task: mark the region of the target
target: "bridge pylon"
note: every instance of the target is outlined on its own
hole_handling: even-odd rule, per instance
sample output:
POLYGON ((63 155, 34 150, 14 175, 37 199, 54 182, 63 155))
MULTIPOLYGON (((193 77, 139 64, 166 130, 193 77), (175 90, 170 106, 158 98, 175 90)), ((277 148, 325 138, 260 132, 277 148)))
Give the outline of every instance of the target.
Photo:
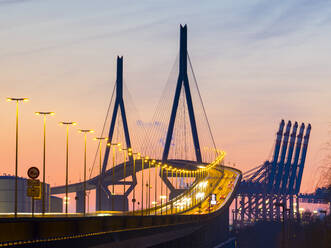
POLYGON ((193 140, 195 151, 196 159, 198 163, 202 163, 202 159, 199 140, 192 99, 189 82, 187 71, 187 60, 188 56, 187 49, 187 25, 180 26, 180 41, 179 72, 175 94, 172 109, 167 132, 165 144, 162 157, 162 161, 165 162, 168 160, 169 151, 174 128, 175 122, 179 101, 181 91, 183 86, 184 87, 189 117, 190 121, 193 140))
MULTIPOLYGON (((101 178, 101 193, 98 192, 98 186, 96 189, 97 193, 96 196, 96 209, 105 210, 128 210, 128 202, 127 198, 130 193, 133 189, 137 183, 136 175, 134 173, 132 176, 132 181, 130 185, 124 194, 125 195, 116 195, 111 192, 108 188, 108 182, 107 185, 104 181, 105 173, 114 173, 114 170, 107 171, 107 167, 109 156, 112 146, 117 145, 112 143, 115 127, 117 116, 120 112, 123 124, 123 128, 126 146, 126 149, 131 149, 131 142, 128 125, 126 114, 126 110, 123 97, 123 57, 118 56, 117 59, 116 89, 115 101, 108 136, 107 144, 105 151, 102 167, 101 175, 99 175, 101 178), (98 197, 101 196, 101 206, 99 206, 99 201, 98 197)), ((117 184, 118 182, 111 181, 111 185, 117 184)), ((129 160, 132 161, 132 156, 129 156, 129 160)))
MULTIPOLYGON (((202 158, 197 128, 195 115, 192 98, 187 70, 188 63, 187 40, 187 25, 180 25, 180 37, 179 60, 179 72, 171 113, 166 136, 165 144, 162 157, 162 162, 166 163, 168 159, 175 123, 179 102, 182 89, 184 90, 185 94, 191 130, 193 141, 195 154, 197 163, 202 163, 202 158)), ((181 193, 184 189, 176 189, 169 180, 167 175, 160 175, 162 179, 170 191, 170 198, 174 197, 181 193)))

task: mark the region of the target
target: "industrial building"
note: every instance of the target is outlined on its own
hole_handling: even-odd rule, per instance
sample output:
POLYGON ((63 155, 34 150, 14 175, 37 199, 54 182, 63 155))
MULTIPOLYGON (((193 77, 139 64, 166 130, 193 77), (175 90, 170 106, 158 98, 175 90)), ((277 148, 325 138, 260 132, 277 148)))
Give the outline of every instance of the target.
MULTIPOLYGON (((9 175, 0 176, 0 213, 13 213, 15 205, 15 176, 9 175)), ((18 205, 18 213, 27 213, 32 211, 32 198, 27 196, 28 179, 20 177, 18 177, 18 189, 17 193, 18 205)), ((58 197, 50 196, 49 191, 50 193, 50 185, 46 184, 45 206, 46 212, 62 212, 62 199, 58 197)), ((42 200, 34 200, 34 211, 37 213, 42 211, 42 200)))

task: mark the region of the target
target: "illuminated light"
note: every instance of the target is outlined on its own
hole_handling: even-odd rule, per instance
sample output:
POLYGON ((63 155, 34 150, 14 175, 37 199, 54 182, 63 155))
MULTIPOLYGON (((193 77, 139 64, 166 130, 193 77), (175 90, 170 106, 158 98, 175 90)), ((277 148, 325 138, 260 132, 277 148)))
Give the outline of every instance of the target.
POLYGON ((155 205, 159 202, 153 201, 152 204, 155 205))
POLYGON ((319 212, 316 210, 314 210, 313 213, 316 214, 319 212))
POLYGON ((168 197, 166 195, 162 195, 161 194, 160 199, 166 199, 168 197))
POLYGON ((299 212, 302 212, 306 210, 303 208, 299 208, 299 212))
POLYGON ((111 216, 111 214, 107 213, 97 213, 97 216, 111 216))
POLYGON ((196 166, 201 169, 205 168, 205 166, 199 165, 200 166, 196 166))
POLYGON ((196 199, 200 199, 204 198, 205 194, 204 192, 198 192, 196 195, 196 199))
POLYGON ((202 182, 201 181, 198 185, 199 187, 204 188, 207 186, 208 182, 206 181, 202 182))
POLYGON ((75 122, 67 122, 63 121, 58 123, 61 125, 73 125, 74 126, 78 124, 75 122))

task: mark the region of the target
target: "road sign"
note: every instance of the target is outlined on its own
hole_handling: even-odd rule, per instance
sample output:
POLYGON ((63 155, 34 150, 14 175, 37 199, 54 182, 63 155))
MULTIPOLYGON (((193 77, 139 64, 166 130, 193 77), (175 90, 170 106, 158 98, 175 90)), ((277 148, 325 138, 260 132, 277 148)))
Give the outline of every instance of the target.
POLYGON ((28 178, 27 183, 28 187, 39 187, 40 185, 40 181, 39 180, 29 179, 28 178))
POLYGON ((29 168, 27 173, 30 178, 35 179, 39 176, 40 173, 38 168, 36 167, 31 167, 29 168))
POLYGON ((28 179, 27 185, 28 183, 27 192, 27 196, 29 197, 33 197, 35 199, 41 199, 41 184, 39 180, 28 179))

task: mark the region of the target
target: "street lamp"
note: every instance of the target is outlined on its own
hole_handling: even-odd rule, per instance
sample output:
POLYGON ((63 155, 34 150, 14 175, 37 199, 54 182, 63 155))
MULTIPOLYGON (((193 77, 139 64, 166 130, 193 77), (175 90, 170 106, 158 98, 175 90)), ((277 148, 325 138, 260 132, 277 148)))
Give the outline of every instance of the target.
MULTIPOLYGON (((112 197, 115 193, 114 186, 115 180, 115 176, 114 172, 116 156, 115 150, 116 146, 119 147, 121 146, 121 143, 108 143, 107 146, 112 146, 113 150, 112 148, 112 177, 113 181, 112 188, 112 197)), ((111 200, 112 206, 112 210, 114 210, 114 197, 113 196, 112 198, 111 200)), ((125 171, 126 163, 125 161, 124 164, 124 171, 125 171)), ((125 178, 124 180, 124 191, 125 189, 125 178)), ((125 172, 123 173, 125 174, 125 172)))
POLYGON ((56 114, 53 112, 35 112, 36 115, 42 115, 43 117, 43 180, 42 197, 42 213, 44 216, 45 212, 45 202, 46 180, 45 164, 46 156, 46 118, 48 115, 53 116, 56 114))
MULTIPOLYGON (((157 201, 157 177, 158 171, 157 169, 158 165, 162 164, 161 163, 160 161, 157 165, 155 160, 151 161, 155 163, 155 187, 154 191, 155 195, 154 198, 156 203, 157 201)), ((155 215, 158 214, 156 213, 157 205, 155 205, 155 215)))
POLYGON ((143 216, 143 209, 144 205, 143 202, 144 186, 144 168, 145 156, 141 156, 142 169, 141 180, 142 189, 141 194, 141 213, 143 216))
MULTIPOLYGON (((172 184, 173 185, 174 185, 173 180, 174 182, 174 171, 178 170, 176 168, 172 168, 174 169, 171 169, 172 184)), ((173 214, 173 201, 171 201, 171 214, 173 214)), ((170 199, 170 194, 169 197, 170 199)))
POLYGON ((16 103, 16 146, 15 165, 15 206, 14 210, 15 214, 15 217, 17 217, 18 201, 17 199, 18 183, 18 106, 19 102, 26 102, 30 100, 27 98, 12 98, 8 97, 7 100, 9 102, 15 101, 16 103))
MULTIPOLYGON (((128 149, 126 148, 119 148, 119 151, 123 151, 123 179, 124 180, 123 187, 123 211, 124 213, 126 202, 125 198, 126 188, 126 162, 127 156, 126 158, 126 153, 128 149)), ((120 146, 122 144, 116 144, 120 146)))
MULTIPOLYGON (((137 155, 138 160, 140 159, 140 155, 142 154, 138 153, 133 153, 131 148, 128 148, 128 153, 129 151, 128 155, 133 157, 133 176, 135 176, 135 162, 136 158, 135 155, 137 155)), ((133 200, 132 198, 133 206, 133 216, 135 213, 135 204, 136 200, 135 195, 135 188, 133 188, 133 200)))
POLYGON ((85 134, 84 135, 84 206, 83 210, 84 216, 86 213, 86 164, 88 163, 86 163, 87 143, 87 134, 89 133, 93 133, 94 131, 95 130, 85 129, 79 129, 79 133, 85 134))
POLYGON ((99 207, 98 209, 100 212, 101 208, 101 173, 102 169, 101 171, 102 165, 102 142, 103 140, 107 140, 107 138, 105 137, 97 137, 93 139, 99 141, 99 177, 98 190, 99 190, 98 194, 99 200, 98 199, 99 205, 98 203, 99 207))
MULTIPOLYGON (((161 179, 164 179, 163 178, 163 171, 166 166, 167 165, 162 166, 160 163, 160 168, 161 172, 160 170, 161 175, 161 179)), ((163 185, 162 180, 160 181, 161 183, 161 197, 163 194, 163 185)), ((165 198, 161 198, 161 216, 162 214, 162 206, 163 208, 162 203, 163 205, 162 199, 163 199, 165 198)))
MULTIPOLYGON (((74 126, 78 124, 75 122, 69 122, 64 121, 59 123, 61 125, 66 125, 66 194, 66 199, 68 199, 68 174, 69 152, 68 146, 69 144, 69 126, 72 125, 74 126)), ((68 212, 68 204, 66 204, 65 209, 66 215, 68 212)))

